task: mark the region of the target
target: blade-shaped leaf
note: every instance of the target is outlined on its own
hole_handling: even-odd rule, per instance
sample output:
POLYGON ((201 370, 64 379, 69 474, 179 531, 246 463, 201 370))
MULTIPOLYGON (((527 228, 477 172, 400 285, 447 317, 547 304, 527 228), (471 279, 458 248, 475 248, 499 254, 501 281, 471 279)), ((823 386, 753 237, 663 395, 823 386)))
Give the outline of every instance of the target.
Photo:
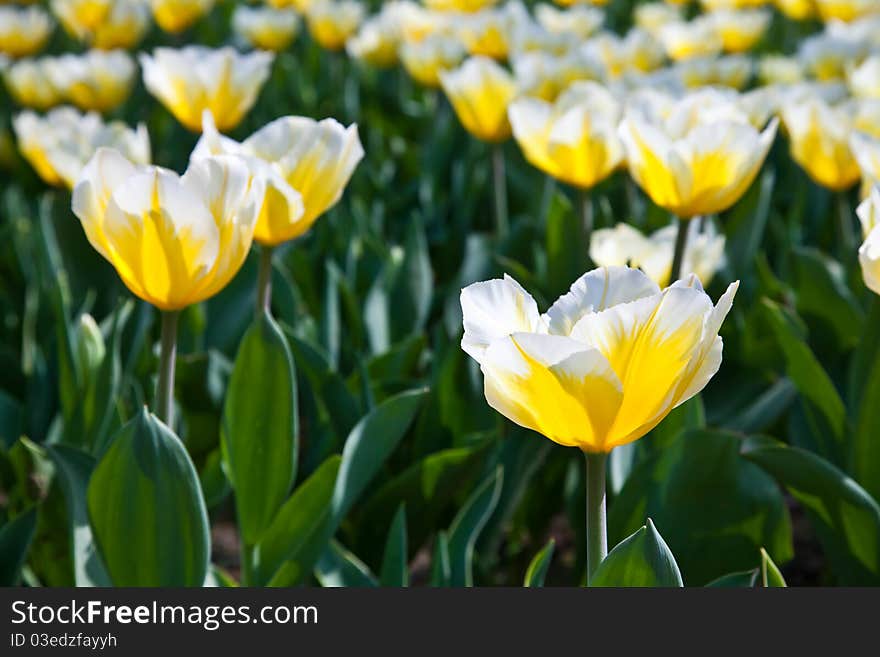
POLYGON ((207 514, 196 471, 183 445, 174 433, 144 408, 136 417, 123 427, 97 465, 91 477, 87 493, 88 511, 94 538, 112 582, 119 586, 203 586, 209 565, 210 541, 207 514))
POLYGON ((613 548, 600 564, 590 581, 590 587, 683 587, 682 577, 673 555, 649 517, 647 524, 613 548))
POLYGON ((448 545, 450 561, 451 586, 468 587, 473 585, 472 567, 474 546, 479 535, 492 513, 499 498, 503 481, 503 469, 499 466, 473 493, 454 520, 448 531, 449 541, 448 545))
POLYGON ((403 587, 409 583, 406 512, 405 506, 401 505, 395 514, 387 537, 380 575, 380 581, 383 586, 403 587))
POLYGON ((20 514, 0 527, 0 586, 12 586, 16 585, 21 568, 25 562, 28 550, 36 530, 37 515, 36 508, 32 508, 20 514))
POLYGON ((298 437, 296 383, 291 356, 284 336, 270 316, 264 312, 253 323, 242 340, 229 383, 224 407, 221 440, 225 470, 235 493, 238 522, 245 545, 253 545, 270 524, 287 496, 295 477, 298 437))
POLYGON ((336 541, 331 540, 327 547, 322 554, 315 567, 315 574, 320 584, 325 587, 376 587, 378 584, 375 577, 370 571, 368 567, 353 554, 342 546, 336 541))
POLYGON ((525 575, 524 582, 524 587, 542 587, 554 553, 555 546, 555 542, 552 538, 535 556, 530 563, 525 575))

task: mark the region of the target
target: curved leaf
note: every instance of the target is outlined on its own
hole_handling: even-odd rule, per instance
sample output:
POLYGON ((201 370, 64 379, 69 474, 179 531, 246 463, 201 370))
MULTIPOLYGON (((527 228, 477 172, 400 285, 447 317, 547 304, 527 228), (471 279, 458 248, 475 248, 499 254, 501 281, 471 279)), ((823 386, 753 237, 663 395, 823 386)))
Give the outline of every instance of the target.
POLYGON ((386 541, 380 576, 382 586, 405 587, 409 582, 409 576, 407 552, 407 531, 405 505, 401 505, 394 517, 386 541))
POLYGON ((454 520, 449 530, 450 585, 458 587, 469 587, 473 585, 472 565, 474 546, 479 535, 492 513, 499 498, 503 481, 503 468, 499 466, 477 489, 471 496, 454 520))
POLYGON ((555 547, 555 541, 551 538, 546 545, 537 553, 530 563, 525 575, 524 582, 524 587, 542 587, 551 562, 555 547))
POLYGON ((611 550, 605 559, 600 563, 589 584, 592 587, 683 587, 683 580, 673 554, 649 517, 646 524, 611 550))
POLYGON ((20 514, 0 527, 0 586, 16 586, 20 571, 25 561, 28 549, 35 534, 37 518, 36 508, 34 507, 20 514))
POLYGON ((229 382, 224 408, 221 435, 223 461, 228 479, 234 490, 239 528, 245 545, 253 545, 270 524, 287 496, 295 477, 297 449, 297 426, 296 383, 291 356, 284 336, 270 316, 265 312, 255 319, 243 337, 229 382))
POLYGON ((210 553, 209 527, 205 505, 196 472, 184 446, 172 431, 144 408, 136 417, 123 427, 97 465, 91 477, 87 492, 88 511, 93 535, 111 580, 116 586, 202 586, 206 578, 210 553))

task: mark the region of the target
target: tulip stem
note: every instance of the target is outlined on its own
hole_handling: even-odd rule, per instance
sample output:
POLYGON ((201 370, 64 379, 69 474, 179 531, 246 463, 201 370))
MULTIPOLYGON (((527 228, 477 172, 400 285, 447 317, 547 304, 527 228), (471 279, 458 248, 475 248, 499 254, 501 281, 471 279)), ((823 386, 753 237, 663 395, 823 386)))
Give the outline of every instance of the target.
POLYGON ((679 280, 684 257, 689 229, 689 219, 685 219, 678 217, 678 227, 670 276, 668 283, 671 284, 679 280))
POLYGON ((605 474, 607 455, 603 453, 585 453, 586 461, 586 523, 587 545, 587 584, 591 581, 596 570, 607 554, 606 492, 605 474))
POLYGON ((493 148, 492 158, 496 219, 496 226, 498 237, 502 239, 506 237, 509 231, 505 166, 505 162, 502 144, 496 144, 493 148))
POLYGON ((585 244, 588 253, 594 225, 593 209, 589 189, 578 189, 578 200, 579 210, 585 244))
POLYGON ((261 245, 260 253, 256 311, 258 315, 264 312, 271 313, 272 280, 272 259, 274 247, 266 245, 261 245))
POLYGON ((174 418, 174 389, 177 331, 178 327, 179 311, 164 311, 161 316, 161 337, 160 360, 155 404, 157 417, 173 430, 174 418))
POLYGON ((845 192, 841 192, 837 194, 837 216, 841 247, 843 251, 843 260, 848 263, 858 249, 858 244, 855 232, 853 226, 853 219, 854 215, 845 192))

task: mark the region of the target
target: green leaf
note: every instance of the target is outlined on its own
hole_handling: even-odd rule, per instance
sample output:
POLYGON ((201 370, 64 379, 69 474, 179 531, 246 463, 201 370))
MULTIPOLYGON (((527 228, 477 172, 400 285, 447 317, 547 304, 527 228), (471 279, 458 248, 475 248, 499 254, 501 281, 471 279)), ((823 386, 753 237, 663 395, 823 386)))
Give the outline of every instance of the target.
POLYGON ((752 570, 736 572, 724 575, 706 584, 706 587, 715 588, 752 588, 758 577, 759 569, 752 569, 752 570))
POLYGON ((873 366, 864 383, 864 388, 860 392, 861 401, 859 406, 855 431, 851 443, 850 469, 854 476, 876 500, 880 498, 880 351, 874 358, 873 366))
POLYGON ((401 504, 394 516, 386 541, 380 576, 381 586, 400 587, 408 586, 409 582, 407 534, 405 506, 401 504))
POLYGON ((553 197, 546 221, 547 289, 549 296, 554 298, 566 292, 574 281, 588 269, 589 261, 588 254, 589 246, 587 242, 582 218, 563 194, 557 192, 553 197))
POLYGON ((551 538, 546 545, 537 553, 530 563, 525 575, 524 582, 524 587, 542 587, 554 553, 555 545, 555 541, 551 538))
POLYGON ((269 581, 287 559, 292 559, 305 550, 323 530, 328 520, 326 511, 330 503, 337 474, 342 460, 339 455, 333 455, 327 459, 306 479, 297 488, 281 508, 270 526, 258 544, 257 559, 255 563, 255 584, 260 585, 269 581))
POLYGON ((64 445, 48 446, 46 452, 55 465, 59 482, 66 502, 75 586, 79 587, 88 586, 109 586, 111 581, 97 552, 88 518, 87 491, 89 480, 95 465, 95 460, 91 455, 64 445))
POLYGON ((375 576, 370 572, 368 567, 353 554, 347 550, 336 541, 331 541, 322 554, 315 567, 315 574, 322 587, 357 587, 361 588, 378 586, 375 576))
POLYGON ((767 437, 755 437, 748 440, 742 445, 742 453, 745 458, 755 463, 778 480, 805 509, 837 577, 841 584, 860 585, 880 583, 880 506, 861 486, 833 465, 817 455, 795 447, 791 447, 767 437))
POLYGON ((413 545, 421 545, 454 511, 454 499, 459 490, 470 486, 479 474, 486 456, 486 447, 479 446, 444 450, 431 454, 407 468, 402 473, 391 479, 369 498, 361 512, 357 530, 357 550, 369 560, 368 547, 379 543, 397 508, 402 504, 420 511, 408 518, 408 535, 413 545))
POLYGON ((807 407, 809 420, 825 456, 833 461, 840 463, 843 458, 845 437, 847 430, 847 420, 845 407, 834 384, 806 342, 799 337, 792 320, 783 311, 782 307, 767 299, 762 299, 762 308, 785 359, 787 375, 797 388, 807 407))
POLYGON ((500 495, 503 481, 503 468, 498 467, 476 490, 461 509, 448 530, 448 546, 450 562, 450 585, 457 587, 469 587, 473 585, 472 567, 474 547, 478 537, 493 511, 500 495))
POLYGON ((814 248, 797 247, 792 251, 794 288, 796 292, 796 303, 798 312, 805 317, 816 317, 834 332, 830 341, 842 352, 856 344, 863 331, 864 313, 847 285, 845 272, 839 263, 814 248))
POLYGON ((761 547, 760 584, 763 588, 774 587, 785 587, 787 586, 782 574, 767 552, 761 547))
POLYGON ((174 433, 145 409, 122 428, 96 466, 89 483, 87 493, 88 511, 93 535, 111 580, 116 586, 202 586, 207 573, 210 551, 208 518, 197 475, 185 448, 174 433))
POLYGON ((449 548, 449 540, 447 532, 441 530, 436 537, 432 559, 431 580, 431 587, 447 587, 451 585, 451 568, 449 548))
POLYGON ((740 201, 724 217, 725 231, 728 236, 726 251, 734 273, 741 278, 752 273, 754 259, 762 242, 768 219, 775 179, 775 171, 768 165, 740 201))
POLYGON ((663 529, 664 538, 675 555, 684 579, 692 585, 702 585, 732 570, 744 570, 755 566, 755 556, 762 545, 781 562, 792 557, 791 525, 784 499, 775 481, 758 467, 739 455, 741 440, 738 435, 718 430, 692 430, 686 432, 636 466, 609 510, 608 521, 610 542, 619 541, 639 528, 648 516, 663 529))
MULTIPOLYGON (((273 548, 270 552, 273 558, 266 560, 264 546, 260 546, 262 577, 267 577, 270 585, 282 586, 301 582, 308 575, 349 510, 404 436, 427 392, 422 389, 401 393, 386 400, 361 420, 354 428, 347 439, 329 503, 323 505, 322 512, 310 519, 308 536, 298 537, 279 524, 278 518, 267 533, 273 548), (275 561, 280 555, 283 565, 275 561)), ((282 508, 282 516, 287 505, 282 508)))
POLYGON ((600 563, 589 584, 592 587, 682 587, 683 583, 680 571, 672 553, 649 517, 645 525, 612 549, 604 560, 600 563))
POLYGON ((15 586, 18 581, 20 571, 25 561, 28 550, 35 533, 37 518, 36 508, 34 507, 20 514, 0 527, 0 586, 15 586))
POLYGON ((298 442, 296 383, 291 356, 284 336, 270 316, 264 312, 253 323, 242 340, 230 379, 224 408, 221 441, 225 471, 235 493, 239 529, 246 545, 253 545, 270 524, 287 496, 295 477, 298 442))

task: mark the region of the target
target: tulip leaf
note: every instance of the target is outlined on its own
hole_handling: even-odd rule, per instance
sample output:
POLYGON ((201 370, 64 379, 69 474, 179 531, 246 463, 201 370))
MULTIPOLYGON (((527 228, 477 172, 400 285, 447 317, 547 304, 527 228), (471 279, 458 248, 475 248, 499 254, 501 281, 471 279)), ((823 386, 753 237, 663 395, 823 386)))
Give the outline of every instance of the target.
POLYGON ((833 332, 829 340, 842 352, 854 346, 862 334, 865 319, 863 311, 846 283, 846 275, 840 264, 817 249, 805 247, 795 247, 792 252, 792 262, 793 286, 796 292, 796 306, 799 314, 807 318, 816 317, 833 332))
MULTIPOLYGON (((862 388, 857 396, 859 400, 856 427, 851 443, 851 454, 850 458, 853 476, 876 500, 880 500, 880 349, 873 354, 873 364, 863 382, 862 388)), ((880 310, 880 302, 874 301, 874 306, 880 310)), ((880 312, 876 312, 877 318, 880 323, 880 312)))
MULTIPOLYGON (((304 519, 308 530, 301 534, 295 534, 277 518, 267 533, 268 548, 264 545, 258 546, 260 557, 260 577, 266 578, 270 585, 283 586, 301 582, 308 574, 352 506, 408 430, 427 391, 422 389, 404 392, 386 400, 367 415, 352 429, 344 448, 329 500, 323 502, 320 513, 314 513, 304 519)), ((284 504, 278 518, 284 516, 288 504, 284 504)), ((293 500, 299 491, 294 491, 293 500)))
POLYGON ((880 506, 861 486, 829 462, 808 451, 786 445, 767 437, 754 437, 745 442, 742 447, 742 454, 777 479, 805 509, 840 582, 846 584, 880 583, 880 506))
POLYGON ((546 220, 547 283, 545 287, 550 297, 555 298, 566 292, 572 283, 589 269, 589 245, 587 241, 582 217, 562 193, 555 193, 552 199, 546 220))
POLYGON ((524 582, 524 587, 542 587, 544 583, 553 555, 555 547, 555 541, 551 538, 546 545, 537 553, 530 563, 525 575, 524 582))
POLYGON ((358 524, 358 551, 367 558, 372 558, 367 549, 381 541, 383 528, 388 526, 397 508, 404 502, 412 508, 419 509, 419 514, 411 514, 407 521, 407 532, 412 545, 421 545, 452 513, 454 498, 460 488, 469 486, 478 475, 486 458, 486 446, 476 446, 441 450, 429 455, 412 465, 382 486, 367 502, 361 514, 361 520, 358 524))
POLYGON ((448 533, 448 546, 450 562, 450 585, 457 587, 473 587, 473 576, 472 567, 474 548, 480 533, 494 510, 500 496, 503 480, 503 469, 499 466, 474 492, 462 508, 450 526, 448 533))
POLYGON ((316 578, 323 587, 356 587, 361 588, 378 586, 378 582, 367 566, 354 555, 335 540, 331 540, 316 564, 315 569, 316 578))
POLYGON ((114 586, 203 586, 209 563, 210 543, 207 513, 195 469, 179 437, 144 408, 140 413, 121 429, 94 469, 87 489, 87 505, 93 535, 103 562, 114 586))
POLYGON ((791 525, 783 496, 775 481, 760 468, 740 456, 741 439, 737 434, 714 430, 690 430, 681 434, 661 451, 653 453, 635 467, 608 512, 609 541, 618 541, 635 531, 647 516, 663 529, 664 538, 675 555, 684 579, 693 585, 702 585, 732 570, 746 570, 755 566, 755 556, 763 545, 779 561, 786 561, 792 557, 791 525))
POLYGON ((741 200, 726 214, 724 222, 728 236, 726 251, 734 274, 738 277, 746 277, 751 273, 754 259, 760 247, 765 231, 770 211, 772 194, 776 177, 774 169, 766 167, 760 176, 755 180, 741 200))
POLYGON ((683 587, 682 576, 672 553, 649 517, 647 523, 612 549, 598 567, 589 583, 590 587, 683 587))
POLYGON ((341 456, 335 455, 325 460, 314 472, 299 485, 281 508, 258 544, 258 558, 255 564, 255 584, 259 585, 267 583, 285 561, 304 551, 310 542, 315 540, 315 536, 321 532, 327 520, 326 510, 330 503, 336 478, 341 462, 341 456))
POLYGON ((843 459, 847 420, 845 407, 833 382, 805 341, 798 336, 792 321, 778 304, 763 298, 762 308, 777 342, 783 353, 788 378, 794 383, 805 403, 808 424, 824 456, 837 463, 841 463, 843 459))
POLYGON ((28 550, 36 532, 37 518, 37 512, 35 507, 18 515, 0 527, 0 586, 13 586, 17 584, 21 569, 25 562, 28 550))
POLYGON ((381 586, 402 587, 408 586, 409 581, 407 537, 407 531, 405 507, 402 503, 395 514, 387 537, 380 575, 381 586))
POLYGON ((779 569, 765 550, 761 547, 761 563, 759 571, 760 575, 759 583, 764 588, 787 587, 786 583, 779 569))
POLYGON ((706 587, 713 588, 752 588, 757 580, 759 572, 759 568, 750 570, 726 574, 706 584, 706 587))
POLYGON ((451 567, 449 549, 449 540, 447 532, 441 530, 437 535, 434 546, 432 561, 431 576, 431 586, 436 587, 447 587, 451 585, 451 567))
POLYGON ((221 441, 224 467, 235 494, 238 522, 245 545, 253 545, 270 524, 287 496, 295 477, 298 442, 296 382, 291 356, 284 336, 270 316, 265 312, 256 318, 243 337, 228 385, 223 414, 221 441))
POLYGON ((47 448, 46 452, 56 467, 57 475, 66 503, 75 585, 79 587, 88 586, 110 586, 110 580, 105 568, 97 553, 88 517, 87 498, 87 488, 95 463, 94 457, 86 453, 65 445, 55 445, 47 448))

